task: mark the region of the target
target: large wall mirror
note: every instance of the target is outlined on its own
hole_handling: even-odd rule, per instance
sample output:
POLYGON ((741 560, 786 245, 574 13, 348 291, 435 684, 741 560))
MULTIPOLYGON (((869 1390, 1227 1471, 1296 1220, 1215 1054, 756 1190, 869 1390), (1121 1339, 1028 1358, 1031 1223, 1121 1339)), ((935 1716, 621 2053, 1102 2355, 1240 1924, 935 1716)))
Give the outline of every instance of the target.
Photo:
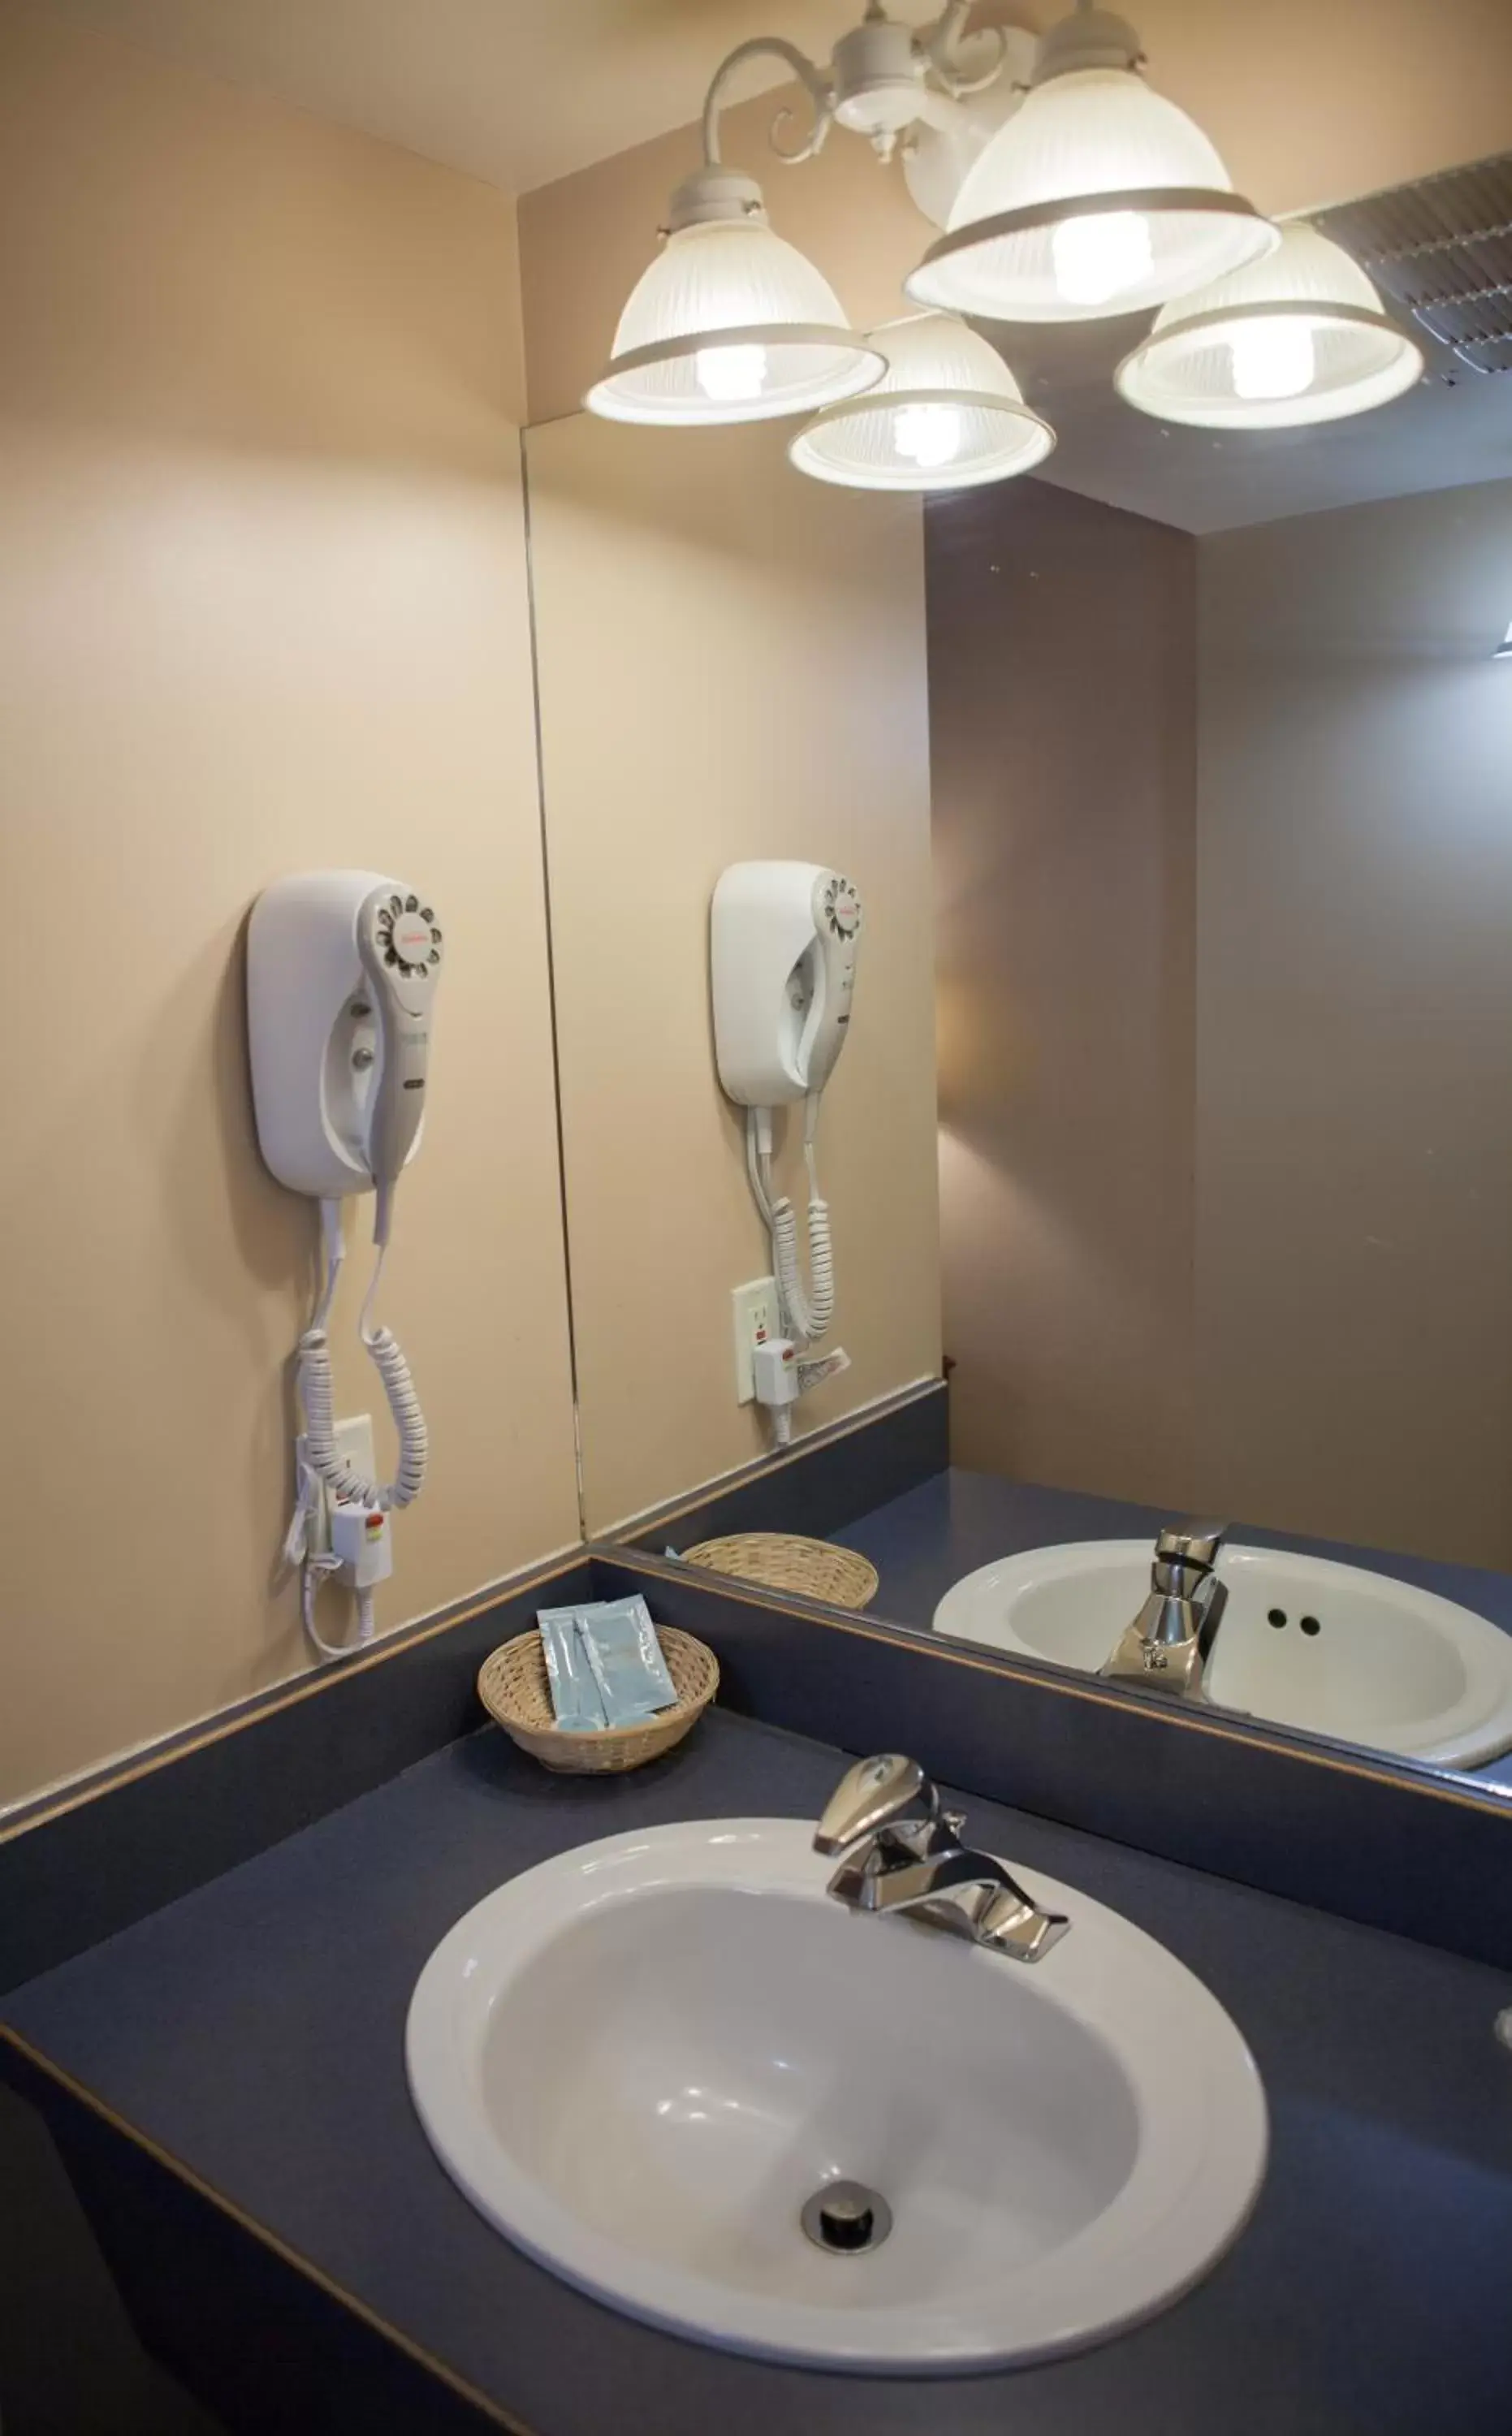
MULTIPOLYGON (((530 431, 527 453, 571 1261, 589 1528, 601 1532, 761 1451, 763 1417, 732 1400, 729 1291, 765 1263, 738 1119, 717 1088, 708 1013, 707 906, 720 869, 741 857, 795 856, 845 869, 867 906, 851 1041, 826 1099, 821 1150, 838 1262, 836 1330, 852 1366, 802 1409, 800 1433, 937 1372, 942 1342, 933 1262, 938 1210, 955 1470, 843 1535, 878 1565, 878 1616, 1074 1673, 1100 1673, 1147 1599, 1156 1531, 1197 1516, 1231 1526, 1216 1565, 1201 1695, 1227 1713, 1459 1774, 1498 1801, 1512 1787, 1512 656, 1498 657, 1512 614, 1512 161, 1326 214, 1424 352, 1424 379, 1381 409, 1302 428, 1213 431, 1136 412, 1114 393, 1112 371, 1149 323, 992 333, 1060 444, 1034 475, 922 500, 830 488, 792 470, 781 424, 690 434, 625 430, 579 414, 530 431)), ((798 1194, 796 1129, 775 1153, 798 1194)))

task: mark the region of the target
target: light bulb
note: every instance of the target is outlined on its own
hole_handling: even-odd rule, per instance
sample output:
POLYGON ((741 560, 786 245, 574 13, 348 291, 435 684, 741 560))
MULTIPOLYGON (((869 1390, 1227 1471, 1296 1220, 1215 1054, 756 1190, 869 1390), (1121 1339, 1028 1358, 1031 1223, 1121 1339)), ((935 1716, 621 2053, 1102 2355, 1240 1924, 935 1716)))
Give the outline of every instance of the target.
POLYGON ((1239 398, 1251 401, 1277 400, 1298 396, 1312 387, 1315 374, 1315 353, 1312 327, 1305 322, 1277 317, 1260 319, 1237 328, 1229 341, 1234 392, 1239 398))
POLYGON ((1148 278, 1154 266, 1149 222, 1143 215, 1130 210, 1075 216, 1055 225, 1051 233, 1051 258, 1056 284, 1064 299, 1078 304, 1098 305, 1148 278))
POLYGON ((744 403, 759 396, 765 385, 768 368, 766 349, 758 343, 698 349, 695 357, 695 372, 700 388, 709 398, 724 403, 744 403))
POLYGON ((893 439, 896 453, 925 470, 940 468, 951 462, 959 453, 962 438, 962 418, 958 408, 935 402, 915 402, 898 409, 894 418, 893 439))

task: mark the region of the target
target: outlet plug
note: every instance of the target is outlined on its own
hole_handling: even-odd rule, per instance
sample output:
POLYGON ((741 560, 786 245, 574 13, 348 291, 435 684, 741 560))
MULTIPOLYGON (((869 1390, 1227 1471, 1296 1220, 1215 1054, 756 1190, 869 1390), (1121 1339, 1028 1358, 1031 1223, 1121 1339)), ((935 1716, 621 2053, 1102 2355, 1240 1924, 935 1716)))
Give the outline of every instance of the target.
POLYGON ((755 1401, 754 1353, 756 1346, 775 1339, 782 1331, 775 1279, 771 1276, 749 1281, 732 1291, 732 1314, 737 1401, 741 1405, 755 1401))
MULTIPOLYGON (((371 1415, 366 1414, 337 1420, 333 1431, 336 1454, 349 1464, 357 1474, 369 1480, 376 1478, 374 1439, 371 1415)), ((322 1556, 331 1552, 330 1494, 323 1481, 318 1484, 319 1492, 309 1522, 306 1551, 313 1556, 322 1556)), ((302 1434, 296 1440, 297 1478, 303 1481, 307 1467, 306 1441, 302 1434)))

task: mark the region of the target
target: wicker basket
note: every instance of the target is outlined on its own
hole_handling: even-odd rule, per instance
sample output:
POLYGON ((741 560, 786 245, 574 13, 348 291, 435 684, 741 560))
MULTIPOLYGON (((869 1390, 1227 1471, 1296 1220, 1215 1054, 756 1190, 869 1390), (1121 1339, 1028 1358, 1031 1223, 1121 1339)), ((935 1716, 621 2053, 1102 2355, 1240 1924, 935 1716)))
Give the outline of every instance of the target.
POLYGON ((878 1571, 863 1556, 826 1541, 791 1535, 750 1533, 705 1540, 682 1552, 684 1560, 720 1573, 855 1610, 867 1607, 879 1586, 878 1571))
POLYGON ((538 1629, 528 1630, 496 1648, 484 1662, 478 1679, 478 1693, 489 1713, 516 1744, 552 1771, 573 1773, 620 1772, 637 1767, 671 1749, 688 1732, 719 1688, 719 1666, 713 1653, 692 1636, 669 1627, 658 1627, 658 1640, 678 1697, 677 1706, 632 1725, 589 1731, 564 1731, 556 1725, 551 1705, 545 1654, 538 1629))

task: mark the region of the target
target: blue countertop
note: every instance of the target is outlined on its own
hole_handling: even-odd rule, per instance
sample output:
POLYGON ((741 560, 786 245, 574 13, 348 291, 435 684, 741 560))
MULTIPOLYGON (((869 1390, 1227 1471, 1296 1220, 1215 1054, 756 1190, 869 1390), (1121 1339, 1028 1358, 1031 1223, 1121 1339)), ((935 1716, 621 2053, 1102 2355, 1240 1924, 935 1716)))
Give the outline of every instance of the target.
MULTIPOLYGON (((1030 1548, 1083 1540, 1131 1538, 1152 1541, 1161 1526, 1181 1517, 1174 1511, 1012 1481, 952 1467, 832 1535, 837 1542, 866 1556, 878 1570, 879 1588, 870 1612, 879 1618, 928 1633, 939 1600, 953 1583, 982 1567, 1030 1548)), ((1451 1600, 1512 1633, 1512 1575, 1397 1553, 1378 1551, 1235 1523, 1232 1538, 1249 1545, 1285 1549, 1368 1568, 1451 1600)), ((1512 1782, 1511 1756, 1462 1774, 1477 1784, 1512 1782)))
MULTIPOLYGON (((1273 2159, 1255 2218, 1229 2258, 1175 2309, 1102 2349, 1050 2366, 956 2380, 864 2379, 770 2366, 675 2340, 596 2306, 513 2250, 474 2213, 431 2155, 407 2097, 401 2042, 408 1998, 421 1965, 450 1923, 500 1881, 575 1843, 656 1820, 747 1814, 815 1816, 843 1763, 837 1751, 714 1711, 682 1749, 644 1772, 602 1780, 550 1778, 487 1728, 12 1994, 2 2015, 23 2038, 330 2280, 542 2436, 743 2436, 783 2428, 816 2436, 1501 2436, 1512 2421, 1512 2329, 1505 2302, 1512 2244, 1512 2059, 1492 2031, 1512 1987, 1503 1974, 988 1803, 962 1798, 980 1840, 1121 1908, 1195 1969, 1231 2012, 1258 2056, 1273 2113, 1273 2159)), ((937 2064, 948 2069, 950 2027, 941 2020, 937 2064)))

